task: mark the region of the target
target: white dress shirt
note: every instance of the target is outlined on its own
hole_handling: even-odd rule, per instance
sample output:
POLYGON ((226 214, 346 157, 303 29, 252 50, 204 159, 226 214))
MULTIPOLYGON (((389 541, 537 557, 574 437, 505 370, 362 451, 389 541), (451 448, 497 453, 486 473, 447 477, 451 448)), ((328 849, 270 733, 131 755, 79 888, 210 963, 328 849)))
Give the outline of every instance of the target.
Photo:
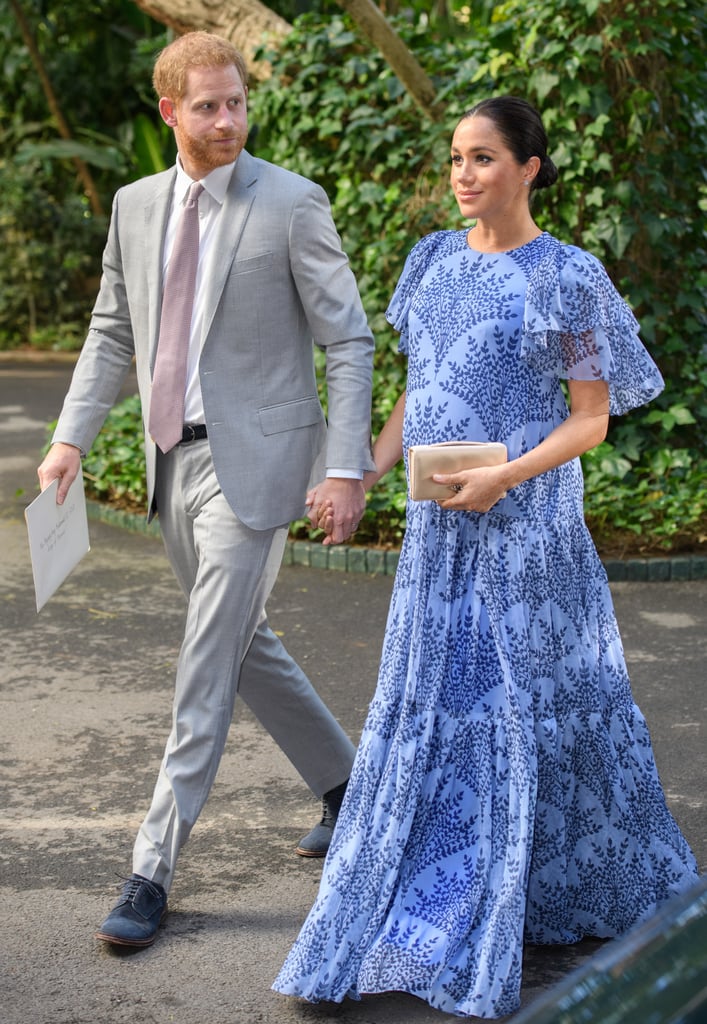
MULTIPOLYGON (((205 419, 198 370, 200 356, 204 338, 204 316, 205 282, 209 279, 216 255, 213 243, 219 215, 235 165, 231 164, 217 168, 201 180, 204 190, 198 199, 199 215, 199 256, 191 325, 187 369, 184 416, 184 423, 203 423, 205 419)), ((192 182, 178 161, 171 211, 164 240, 163 257, 163 279, 165 281, 177 226, 192 182)))

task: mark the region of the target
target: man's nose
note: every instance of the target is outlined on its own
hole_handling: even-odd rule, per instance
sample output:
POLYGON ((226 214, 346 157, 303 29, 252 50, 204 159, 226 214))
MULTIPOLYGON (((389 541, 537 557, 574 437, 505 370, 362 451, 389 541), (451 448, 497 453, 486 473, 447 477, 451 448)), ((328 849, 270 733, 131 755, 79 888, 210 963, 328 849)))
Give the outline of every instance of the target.
POLYGON ((216 123, 219 125, 229 125, 233 123, 234 118, 234 114, 230 107, 226 104, 220 106, 217 114, 216 123))

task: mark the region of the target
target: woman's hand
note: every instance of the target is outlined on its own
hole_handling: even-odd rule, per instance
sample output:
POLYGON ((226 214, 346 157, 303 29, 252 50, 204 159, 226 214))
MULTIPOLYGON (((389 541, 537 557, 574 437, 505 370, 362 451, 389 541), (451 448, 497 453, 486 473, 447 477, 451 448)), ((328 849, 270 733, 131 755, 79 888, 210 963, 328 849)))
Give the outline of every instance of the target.
POLYGON ((450 474, 433 474, 434 482, 451 487, 453 491, 447 499, 437 499, 437 505, 446 510, 471 511, 482 513, 488 512, 497 502, 506 496, 508 488, 507 478, 508 474, 507 463, 501 466, 479 467, 450 474))
POLYGON ((327 537, 332 535, 334 528, 334 520, 333 503, 329 500, 323 500, 317 507, 317 518, 316 527, 324 532, 327 537))

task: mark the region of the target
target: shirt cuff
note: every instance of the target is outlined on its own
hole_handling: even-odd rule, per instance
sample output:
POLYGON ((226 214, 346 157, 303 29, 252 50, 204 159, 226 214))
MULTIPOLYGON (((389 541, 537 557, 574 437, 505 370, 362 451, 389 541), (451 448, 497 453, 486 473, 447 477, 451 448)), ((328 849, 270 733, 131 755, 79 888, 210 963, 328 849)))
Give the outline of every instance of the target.
POLYGON ((332 468, 328 468, 326 474, 326 478, 339 478, 361 480, 363 479, 363 470, 332 468))

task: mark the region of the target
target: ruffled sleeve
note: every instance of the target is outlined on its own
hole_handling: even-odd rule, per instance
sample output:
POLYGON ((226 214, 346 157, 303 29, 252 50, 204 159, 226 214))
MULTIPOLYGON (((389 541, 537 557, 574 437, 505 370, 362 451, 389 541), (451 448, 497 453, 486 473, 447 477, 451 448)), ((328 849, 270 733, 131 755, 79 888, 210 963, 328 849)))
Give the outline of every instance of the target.
POLYGON ((533 368, 547 375, 576 380, 606 380, 609 385, 611 415, 622 414, 653 399, 665 386, 659 370, 638 336, 639 326, 629 307, 616 290, 601 263, 587 251, 552 240, 553 245, 531 272, 527 289, 520 354, 533 368))
POLYGON ((413 297, 421 281, 435 254, 449 232, 436 232, 422 238, 409 253, 386 313, 386 319, 400 335, 399 352, 408 353, 408 315, 413 297))

